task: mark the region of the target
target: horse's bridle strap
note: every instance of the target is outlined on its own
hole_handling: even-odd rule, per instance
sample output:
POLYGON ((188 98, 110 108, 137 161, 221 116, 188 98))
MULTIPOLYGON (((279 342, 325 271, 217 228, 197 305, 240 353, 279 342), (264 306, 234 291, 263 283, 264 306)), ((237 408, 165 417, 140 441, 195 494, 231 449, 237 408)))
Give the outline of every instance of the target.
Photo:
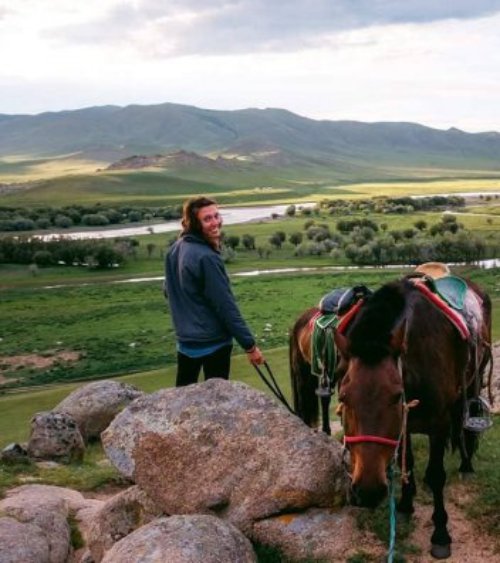
POLYGON ((392 439, 378 436, 370 435, 360 435, 358 436, 344 436, 344 442, 347 444, 352 444, 368 442, 391 446, 396 447, 400 441, 392 439))

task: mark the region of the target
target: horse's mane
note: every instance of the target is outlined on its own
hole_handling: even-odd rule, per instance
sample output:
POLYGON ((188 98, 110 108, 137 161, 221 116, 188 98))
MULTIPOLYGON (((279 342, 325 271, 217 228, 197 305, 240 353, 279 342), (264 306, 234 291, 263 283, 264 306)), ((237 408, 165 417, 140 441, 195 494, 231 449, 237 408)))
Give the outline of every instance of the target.
POLYGON ((405 296, 408 290, 407 282, 397 281, 386 284, 372 294, 363 305, 348 332, 350 354, 361 359, 365 363, 374 365, 391 353, 391 341, 392 333, 400 321, 404 312, 406 300, 405 296))

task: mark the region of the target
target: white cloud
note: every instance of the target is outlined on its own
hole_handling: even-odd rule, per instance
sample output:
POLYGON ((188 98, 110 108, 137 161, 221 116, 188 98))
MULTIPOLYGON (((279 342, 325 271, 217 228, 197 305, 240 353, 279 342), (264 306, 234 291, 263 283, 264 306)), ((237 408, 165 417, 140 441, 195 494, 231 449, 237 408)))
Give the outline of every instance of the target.
POLYGON ((500 14, 489 15, 500 2, 452 2, 453 12, 427 2, 364 1, 356 2, 322 0, 273 3, 267 10, 263 1, 224 2, 215 0, 168 2, 169 11, 155 1, 88 0, 79 4, 60 0, 0 0, 0 113, 36 112, 108 104, 176 102, 217 109, 234 109, 246 107, 282 107, 309 117, 334 119, 413 121, 444 128, 455 126, 471 131, 500 129, 500 116, 497 107, 500 91, 500 14), (352 5, 365 9, 354 12, 352 5), (256 13, 249 12, 250 3, 256 13))

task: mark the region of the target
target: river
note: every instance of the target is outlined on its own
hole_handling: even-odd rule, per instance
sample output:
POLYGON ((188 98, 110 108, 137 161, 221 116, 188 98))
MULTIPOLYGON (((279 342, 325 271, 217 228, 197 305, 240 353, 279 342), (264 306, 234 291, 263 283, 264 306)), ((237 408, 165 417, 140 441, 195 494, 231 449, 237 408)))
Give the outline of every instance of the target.
MULTIPOLYGON (((75 240, 125 237, 157 233, 176 232, 180 230, 180 220, 176 220, 160 223, 119 228, 111 228, 95 230, 75 231, 68 231, 39 235, 44 240, 50 240, 62 237, 75 240)), ((290 204, 284 204, 280 205, 259 206, 243 207, 221 207, 220 209, 224 224, 228 225, 248 222, 271 218, 274 215, 283 215, 290 204)), ((304 207, 312 207, 315 203, 307 202, 296 206, 297 208, 304 207)))
MULTIPOLYGON (((371 271, 375 270, 406 269, 404 268, 413 269, 415 265, 395 264, 380 266, 330 266, 308 267, 295 267, 253 270, 232 273, 231 276, 238 277, 255 277, 259 276, 309 272, 325 272, 330 271, 343 272, 360 270, 361 271, 366 270, 371 271)), ((115 280, 103 282, 89 282, 74 284, 60 284, 44 286, 44 289, 55 289, 65 287, 79 287, 93 285, 112 284, 140 283, 165 280, 163 275, 161 276, 136 277, 119 280, 115 280)), ((485 269, 500 268, 500 259, 496 258, 477 261, 472 264, 458 263, 449 263, 449 267, 472 265, 485 269)))

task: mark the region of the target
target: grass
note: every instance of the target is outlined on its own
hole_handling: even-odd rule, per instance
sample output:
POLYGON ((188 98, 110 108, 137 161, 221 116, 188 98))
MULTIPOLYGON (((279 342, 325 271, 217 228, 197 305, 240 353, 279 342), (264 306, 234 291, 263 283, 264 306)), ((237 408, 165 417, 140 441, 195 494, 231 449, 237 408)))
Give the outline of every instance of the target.
MULTIPOLYGON (((187 197, 201 193, 209 193, 219 199, 220 203, 232 205, 318 201, 326 197, 363 197, 381 195, 393 196, 398 195, 448 193, 500 190, 499 172, 466 170, 405 168, 392 170, 390 174, 411 180, 387 180, 355 182, 351 172, 343 174, 336 170, 319 167, 301 168, 289 167, 285 170, 266 168, 213 171, 203 169, 199 171, 187 170, 175 175, 164 169, 153 170, 96 171, 100 163, 80 160, 68 156, 54 160, 0 161, 0 182, 37 180, 30 189, 13 191, 2 196, 6 205, 50 205, 104 203, 140 205, 164 205, 180 203, 187 197)), ((374 178, 379 171, 372 169, 361 176, 374 178)), ((386 173, 379 173, 383 179, 386 173)))
MULTIPOLYGON (((43 371, 22 367, 8 376, 40 387, 21 390, 0 396, 0 448, 12 442, 23 442, 28 439, 31 416, 37 412, 51 409, 86 380, 114 376, 149 393, 174 384, 174 339, 169 315, 161 292, 161 280, 134 284, 115 284, 111 282, 132 277, 163 275, 163 252, 173 234, 141 236, 138 256, 118 271, 91 271, 80 268, 47 268, 32 277, 26 266, 0 265, 2 310, 0 322, 0 356, 24 353, 44 355, 63 349, 77 350, 83 355, 77 364, 60 363, 43 371), (145 249, 149 241, 157 246, 149 259, 145 249), (54 289, 44 289, 48 285, 63 285, 54 289)), ((405 270, 303 273, 276 277, 233 278, 234 290, 243 313, 257 337, 285 395, 290 398, 287 351, 287 332, 293 321, 302 310, 317 303, 321 296, 332 289, 362 282, 372 287, 395 277, 405 270), (270 332, 264 330, 266 322, 273 325, 270 332)), ((15 466, 0 465, 0 492, 23 483, 45 483, 87 490, 126 485, 115 469, 105 462, 100 444, 91 444, 82 463, 50 468, 30 464, 15 466)), ((148 175, 137 173, 135 177, 124 174, 103 175, 101 180, 109 183, 106 190, 97 189, 87 176, 71 177, 63 199, 71 204, 77 187, 89 202, 106 192, 109 201, 132 202, 144 198, 144 203, 181 200, 193 185, 155 172, 148 175), (145 181, 144 196, 136 194, 137 182, 145 181)), ((459 180, 403 183, 394 182, 360 184, 330 188, 328 182, 301 184, 286 180, 291 202, 296 202, 295 193, 310 201, 351 190, 358 196, 399 194, 499 190, 499 180, 459 180)), ((500 476, 498 468, 500 434, 497 416, 494 427, 483 438, 476 460, 477 481, 471 486, 471 499, 465 507, 471 517, 492 534, 499 534, 500 476)), ((293 257, 293 246, 286 244, 281 251, 273 250, 268 259, 260 259, 255 252, 238 250, 236 260, 227 266, 231 274, 246 270, 301 266, 325 266, 333 264, 330 257, 293 257)), ((258 245, 267 246, 269 235, 281 229, 288 234, 302 229, 306 218, 296 217, 282 220, 231 226, 224 229, 229 234, 254 234, 258 245)), ((493 338, 500 339, 500 288, 497 272, 464 267, 458 273, 475 281, 488 291, 493 301, 493 338)), ((460 215, 459 222, 484 237, 498 237, 499 228, 498 206, 476 201, 475 213, 488 213, 488 218, 477 215, 460 215)), ((262 190, 240 186, 233 190, 224 185, 217 188, 221 201, 271 203, 277 196, 283 202, 285 192, 262 190)), ((402 229, 423 218, 430 226, 441 219, 441 213, 417 213, 409 215, 369 216, 390 229, 402 229)), ((232 378, 271 393, 237 348, 233 360, 232 378)), ((387 506, 373 511, 360 512, 359 526, 366 526, 386 542, 388 535, 387 506)), ((429 503, 430 498, 421 485, 426 446, 424 438, 415 440, 419 492, 417 502, 429 503)), ((411 527, 398 524, 397 562, 416 553, 408 539, 411 527)), ((61 204, 60 189, 68 179, 61 179, 58 192, 49 182, 39 191, 44 202, 61 204)), ((458 480, 457 456, 448 456, 446 462, 451 484, 458 480)), ((285 561, 280 554, 260 546, 259 561, 285 561)), ((327 222, 333 231, 338 218, 323 216, 313 218, 318 222, 327 222)), ((361 549, 350 561, 369 561, 370 557, 361 549)), ((26 202, 34 201, 35 192, 26 191, 26 202)), ((212 186, 208 178, 199 187, 212 186)))
MULTIPOLYGON (((142 371, 172 364, 175 360, 175 340, 170 316, 162 292, 161 281, 136 284, 101 284, 88 286, 66 287, 50 290, 39 288, 2 290, 3 310, 0 333, 0 356, 27 355, 48 355, 66 350, 76 351, 81 355, 80 360, 72 363, 59 362, 45 369, 36 369, 25 363, 22 368, 5 370, 3 375, 22 384, 36 385, 65 380, 88 379, 112 376, 135 371, 142 371)), ((300 274, 280 277, 272 276, 233 279, 233 288, 245 318, 264 350, 287 345, 288 330, 294 319, 306 308, 315 305, 324 294, 336 287, 343 287, 359 283, 359 273, 324 273, 300 274), (268 323, 273 326, 270 331, 265 327, 268 323)), ((372 271, 363 273, 363 281, 373 287, 394 277, 394 271, 372 271)))

